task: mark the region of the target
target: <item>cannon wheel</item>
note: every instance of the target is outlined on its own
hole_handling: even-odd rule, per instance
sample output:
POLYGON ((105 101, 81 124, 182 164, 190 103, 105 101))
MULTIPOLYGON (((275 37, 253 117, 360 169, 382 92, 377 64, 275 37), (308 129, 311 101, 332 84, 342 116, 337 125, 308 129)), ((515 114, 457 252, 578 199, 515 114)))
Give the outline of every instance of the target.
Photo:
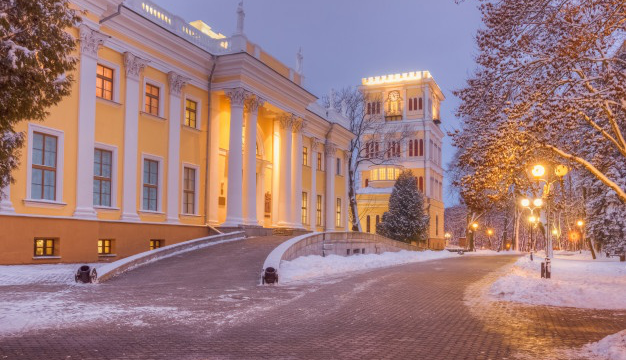
POLYGON ((92 270, 90 275, 90 279, 91 283, 95 283, 97 279, 97 272, 95 268, 93 269, 92 270))

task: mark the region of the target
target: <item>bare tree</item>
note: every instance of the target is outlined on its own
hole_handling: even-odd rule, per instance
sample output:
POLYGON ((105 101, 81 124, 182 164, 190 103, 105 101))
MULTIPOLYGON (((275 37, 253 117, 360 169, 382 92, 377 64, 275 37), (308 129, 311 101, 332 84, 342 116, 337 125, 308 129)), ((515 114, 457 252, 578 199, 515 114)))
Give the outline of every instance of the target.
POLYGON ((327 108, 332 104, 333 109, 341 109, 342 114, 349 120, 349 130, 357 136, 350 142, 349 172, 348 176, 349 202, 349 214, 353 231, 362 231, 356 200, 357 174, 359 167, 364 164, 368 164, 372 166, 397 163, 403 157, 402 144, 411 133, 408 126, 399 122, 385 121, 381 111, 372 110, 372 106, 377 106, 380 110, 384 105, 384 100, 379 96, 372 96, 354 87, 347 87, 322 100, 327 108))

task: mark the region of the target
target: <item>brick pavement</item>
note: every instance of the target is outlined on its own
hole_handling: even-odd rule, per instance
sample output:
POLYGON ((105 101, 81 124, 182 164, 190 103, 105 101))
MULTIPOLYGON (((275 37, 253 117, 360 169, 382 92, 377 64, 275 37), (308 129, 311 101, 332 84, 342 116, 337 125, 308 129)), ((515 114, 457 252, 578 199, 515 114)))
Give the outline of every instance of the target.
MULTIPOLYGON (((506 359, 521 355, 544 359, 557 348, 576 347, 626 328, 626 314, 545 307, 531 307, 501 302, 486 302, 480 296, 496 270, 513 262, 515 257, 466 257, 392 267, 344 276, 329 281, 277 287, 258 287, 258 275, 265 257, 284 237, 267 237, 220 245, 148 265, 104 284, 64 289, 74 301, 95 308, 123 310, 122 315, 83 323, 68 322, 59 327, 34 330, 0 338, 0 359, 353 359, 506 359), (148 311, 153 305, 157 311, 148 311)), ((15 288, 10 295, 0 293, 0 301, 12 297, 46 292, 46 288, 32 290, 15 288)))

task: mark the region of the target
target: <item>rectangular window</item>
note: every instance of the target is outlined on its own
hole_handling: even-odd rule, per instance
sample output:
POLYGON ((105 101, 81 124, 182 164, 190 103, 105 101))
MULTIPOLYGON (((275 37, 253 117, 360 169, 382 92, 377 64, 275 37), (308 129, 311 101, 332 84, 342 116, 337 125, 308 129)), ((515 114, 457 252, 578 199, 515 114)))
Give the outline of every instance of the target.
POLYGON ((102 240, 98 240, 98 255, 108 255, 112 254, 112 240, 106 239, 102 240))
POLYGON ((322 207, 323 203, 322 199, 322 195, 317 195, 316 206, 316 222, 317 226, 322 226, 322 207))
POLYGON ((57 146, 58 140, 56 136, 35 132, 33 134, 32 157, 31 198, 55 201, 56 197, 57 158, 57 146))
POLYGON ((94 176, 93 202, 94 206, 111 207, 111 195, 112 173, 112 152, 110 151, 99 149, 95 149, 94 154, 94 176))
POLYGON ((341 227, 341 198, 337 198, 336 213, 336 227, 341 227))
POLYGON ((36 238, 34 241, 34 257, 49 256, 55 256, 55 247, 56 239, 44 238, 36 238))
POLYGON ((159 165, 158 161, 144 159, 143 180, 143 210, 154 211, 158 211, 158 169, 159 165))
POLYGON ((197 126, 197 102, 187 99, 186 101, 185 114, 185 118, 184 125, 189 127, 196 128, 197 126))
POLYGON ((338 157, 336 160, 336 173, 337 175, 341 175, 341 161, 338 157))
POLYGON ((114 70, 99 64, 97 66, 96 91, 96 96, 108 100, 113 100, 113 74, 114 70))
POLYGON ((302 224, 308 224, 308 194, 305 192, 303 192, 302 195, 302 209, 301 207, 302 213, 302 224))
POLYGON ((150 242, 150 250, 152 250, 157 249, 162 247, 164 243, 164 240, 155 240, 151 239, 150 242))
POLYGON ((160 87, 155 86, 150 84, 146 84, 145 95, 145 112, 152 115, 159 116, 160 87))
POLYGON ((184 214, 196 214, 195 205, 196 179, 196 169, 192 168, 185 167, 184 170, 183 207, 184 214))
POLYGON ((317 169, 318 171, 322 171, 322 155, 323 154, 319 153, 317 155, 317 169))
POLYGON ((308 149, 307 147, 303 147, 303 161, 302 159, 303 165, 307 166, 309 165, 308 158, 308 149))

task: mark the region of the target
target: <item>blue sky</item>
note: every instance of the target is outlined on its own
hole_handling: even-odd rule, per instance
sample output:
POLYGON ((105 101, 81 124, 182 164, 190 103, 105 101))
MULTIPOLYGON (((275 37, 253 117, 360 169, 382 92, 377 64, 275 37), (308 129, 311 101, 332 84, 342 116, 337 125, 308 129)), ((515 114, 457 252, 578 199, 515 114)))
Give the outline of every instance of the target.
MULTIPOLYGON (((250 0, 243 2, 246 14, 245 32, 249 39, 289 66, 295 67, 295 56, 299 47, 303 48, 306 81, 305 88, 320 97, 331 89, 359 85, 361 78, 365 77, 422 70, 429 70, 442 89, 447 99, 442 106, 442 127, 445 132, 457 127, 454 111, 459 102, 450 92, 462 86, 474 67, 475 44, 473 37, 480 24, 480 14, 476 6, 478 2, 470 0, 457 4, 452 0, 250 0)), ((186 0, 182 1, 154 0, 158 4, 189 21, 202 20, 215 30, 229 36, 235 31, 237 0, 186 0)), ((448 163, 454 151, 448 137, 444 141, 444 164, 448 163)), ((454 204, 456 200, 449 196, 446 183, 445 197, 447 206, 454 204)))

